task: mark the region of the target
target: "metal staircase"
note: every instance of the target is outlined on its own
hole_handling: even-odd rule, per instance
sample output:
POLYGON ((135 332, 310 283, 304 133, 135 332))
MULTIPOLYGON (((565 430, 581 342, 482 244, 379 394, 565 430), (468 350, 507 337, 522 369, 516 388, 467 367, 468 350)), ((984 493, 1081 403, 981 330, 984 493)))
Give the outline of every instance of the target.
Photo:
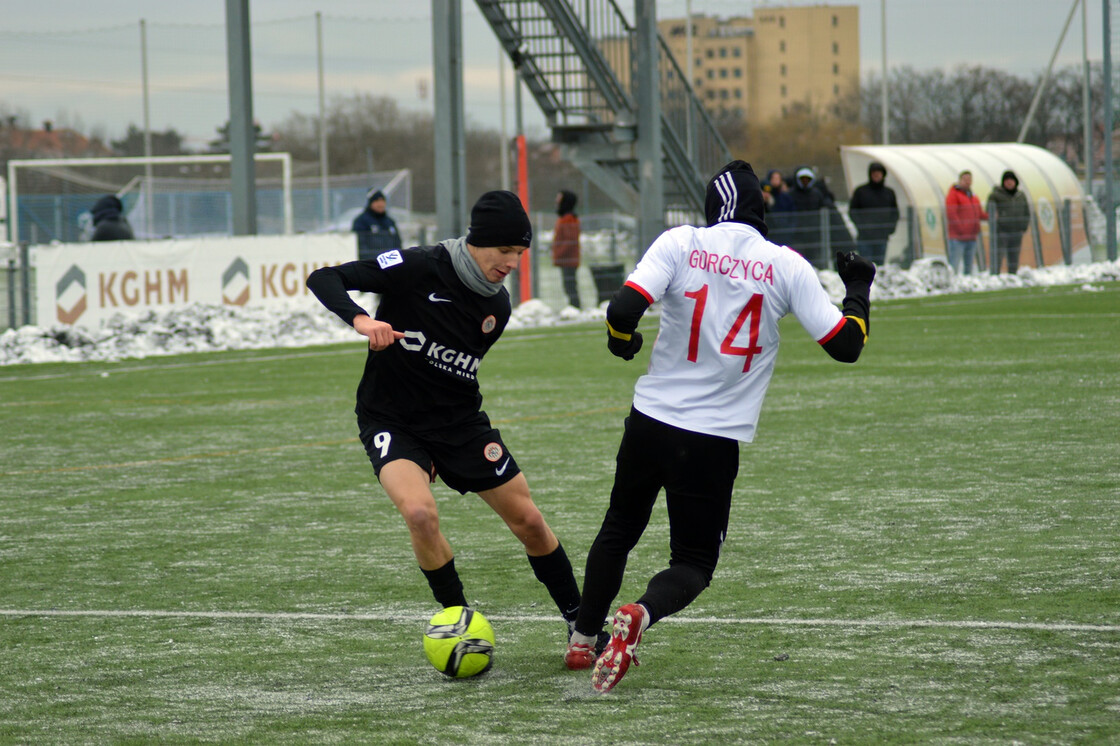
MULTIPOLYGON (((625 209, 638 209, 638 161, 635 155, 637 98, 633 89, 636 31, 613 0, 475 0, 549 123, 554 141, 562 145, 565 157, 625 209)), ((663 40, 659 38, 660 107, 665 212, 703 214, 704 190, 711 175, 731 159, 728 149, 663 40)))

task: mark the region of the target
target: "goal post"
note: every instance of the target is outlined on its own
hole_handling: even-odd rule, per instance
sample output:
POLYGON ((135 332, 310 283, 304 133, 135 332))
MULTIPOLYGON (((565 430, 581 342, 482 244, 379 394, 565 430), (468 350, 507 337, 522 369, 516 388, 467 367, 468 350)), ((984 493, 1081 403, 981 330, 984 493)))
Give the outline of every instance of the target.
MULTIPOLYGON (((65 242, 80 240, 80 220, 96 198, 109 194, 120 197, 138 239, 228 233, 232 224, 230 154, 202 154, 172 156, 70 158, 13 160, 8 163, 8 190, 10 197, 7 238, 13 243, 21 242, 21 218, 32 222, 28 238, 32 243, 39 234, 65 242)), ((293 234, 292 163, 291 153, 256 153, 255 158, 260 234, 293 234)))

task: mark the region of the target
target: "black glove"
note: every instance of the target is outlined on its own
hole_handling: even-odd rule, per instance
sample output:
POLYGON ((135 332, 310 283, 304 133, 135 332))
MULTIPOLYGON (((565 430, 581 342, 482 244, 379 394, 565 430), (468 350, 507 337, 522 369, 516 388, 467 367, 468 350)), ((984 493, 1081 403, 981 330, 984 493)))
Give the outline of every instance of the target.
POLYGON ((633 359, 636 354, 640 351, 643 343, 643 338, 640 332, 633 331, 628 340, 621 339, 612 335, 608 331, 608 349, 614 355, 628 361, 633 359))
POLYGON ((852 282, 866 283, 870 285, 876 274, 876 267, 871 261, 854 252, 838 252, 835 257, 837 270, 841 280, 847 285, 852 282))

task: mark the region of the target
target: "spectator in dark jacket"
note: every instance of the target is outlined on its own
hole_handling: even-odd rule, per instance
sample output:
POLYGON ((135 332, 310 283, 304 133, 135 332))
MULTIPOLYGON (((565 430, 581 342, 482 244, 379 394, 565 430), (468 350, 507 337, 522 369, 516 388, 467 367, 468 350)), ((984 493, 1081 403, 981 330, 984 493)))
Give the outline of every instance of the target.
POLYGON ((359 261, 371 259, 388 250, 401 248, 402 244, 396 223, 386 212, 386 197, 380 189, 374 188, 367 193, 367 208, 354 219, 351 230, 357 234, 358 254, 359 261))
POLYGON ((779 245, 790 245, 793 240, 791 232, 794 219, 793 214, 794 206, 789 187, 781 171, 777 169, 771 169, 767 174, 766 181, 762 186, 763 199, 765 212, 765 221, 768 228, 768 240, 779 245))
POLYGON ((107 195, 97 200, 91 209, 91 213, 94 230, 90 241, 110 241, 133 240, 134 236, 133 230, 123 212, 123 205, 120 199, 113 195, 107 195))
POLYGON ((790 196, 788 186, 781 171, 777 169, 771 169, 767 175, 766 183, 762 185, 764 207, 766 212, 789 212, 794 210, 793 202, 790 196))
POLYGON ((821 258, 821 232, 820 209, 826 206, 826 200, 822 192, 812 186, 816 179, 815 174, 811 168, 803 167, 796 171, 794 184, 789 193, 793 207, 792 223, 789 232, 790 246, 807 258, 814 266, 819 266, 821 258))
POLYGON ((851 236, 826 185, 818 181, 815 173, 809 166, 797 169, 795 184, 790 194, 794 208, 789 245, 804 256, 818 269, 828 268, 831 264, 831 255, 838 251, 847 252, 853 249, 851 236), (827 227, 822 216, 822 210, 827 211, 827 227))
POLYGON ((896 229, 899 218, 899 213, 895 192, 885 185, 886 169, 880 162, 871 162, 868 168, 868 182, 856 188, 852 195, 849 205, 849 214, 858 231, 859 252, 877 265, 881 265, 885 262, 888 238, 896 229))
POLYGON ((1000 272, 1005 256, 1009 275, 1018 272, 1022 239, 1030 224, 1031 216, 1030 207, 1025 194, 1019 188, 1019 180, 1013 171, 1008 170, 1003 173, 1000 185, 995 187, 989 195, 987 206, 990 227, 995 237, 997 253, 991 269, 996 275, 1000 272))

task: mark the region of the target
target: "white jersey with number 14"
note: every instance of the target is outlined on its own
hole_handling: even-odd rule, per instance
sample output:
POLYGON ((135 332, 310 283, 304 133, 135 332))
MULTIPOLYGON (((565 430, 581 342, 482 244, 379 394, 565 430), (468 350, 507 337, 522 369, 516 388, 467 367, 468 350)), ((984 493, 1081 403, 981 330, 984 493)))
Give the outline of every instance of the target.
POLYGON ((825 293, 812 266, 792 249, 767 242, 755 228, 738 222, 724 222, 708 228, 681 226, 665 232, 654 242, 625 283, 641 293, 651 302, 662 301, 660 327, 648 370, 636 383, 634 405, 639 411, 662 422, 683 429, 750 442, 754 435, 761 407, 773 371, 779 344, 778 320, 791 311, 812 338, 823 344, 844 325, 842 314, 825 293))

